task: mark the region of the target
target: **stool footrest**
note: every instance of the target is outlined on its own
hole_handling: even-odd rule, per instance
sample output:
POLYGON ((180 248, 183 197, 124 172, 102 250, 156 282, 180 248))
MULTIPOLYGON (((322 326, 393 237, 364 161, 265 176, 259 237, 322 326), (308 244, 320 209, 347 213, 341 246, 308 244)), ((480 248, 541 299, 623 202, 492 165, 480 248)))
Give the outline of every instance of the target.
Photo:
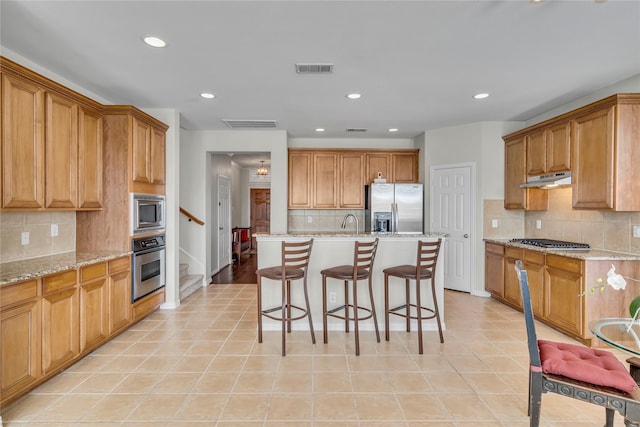
POLYGON ((273 320, 281 321, 283 320, 288 321, 292 321, 301 319, 307 316, 307 311, 305 308, 301 307, 292 304, 290 305, 285 305, 284 308, 286 311, 288 308, 300 310, 302 314, 296 317, 287 318, 283 319, 280 317, 273 316, 268 313, 270 313, 282 311, 283 307, 282 306, 278 306, 262 310, 261 312, 264 316, 269 318, 273 320))
POLYGON ((368 314, 363 317, 358 317, 358 321, 370 319, 374 315, 371 309, 364 307, 355 307, 351 304, 344 304, 346 305, 339 306, 327 311, 326 315, 329 316, 340 319, 345 320, 355 321, 355 317, 347 317, 335 314, 337 312, 345 309, 348 307, 354 310, 356 309, 368 312, 368 314))
MULTIPOLYGON (((414 307, 417 311, 418 307, 416 304, 405 304, 389 309, 389 314, 393 314, 402 317, 407 318, 407 315, 404 313, 395 312, 401 310, 405 310, 407 306, 414 307)), ((421 310, 431 313, 430 315, 422 316, 421 317, 422 320, 428 320, 436 317, 435 311, 433 309, 425 307, 420 307, 421 310)), ((411 319, 418 320, 418 315, 410 315, 409 318, 411 319)))

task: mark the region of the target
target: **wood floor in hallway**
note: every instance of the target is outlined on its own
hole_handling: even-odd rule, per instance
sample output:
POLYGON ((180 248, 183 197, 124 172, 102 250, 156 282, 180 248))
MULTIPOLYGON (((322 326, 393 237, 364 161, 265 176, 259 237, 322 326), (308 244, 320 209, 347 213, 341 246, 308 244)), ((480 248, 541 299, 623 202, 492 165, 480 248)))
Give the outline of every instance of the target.
POLYGON ((240 263, 234 262, 221 269, 218 273, 212 276, 211 284, 255 284, 257 280, 255 272, 257 267, 257 254, 246 252, 241 255, 240 263))

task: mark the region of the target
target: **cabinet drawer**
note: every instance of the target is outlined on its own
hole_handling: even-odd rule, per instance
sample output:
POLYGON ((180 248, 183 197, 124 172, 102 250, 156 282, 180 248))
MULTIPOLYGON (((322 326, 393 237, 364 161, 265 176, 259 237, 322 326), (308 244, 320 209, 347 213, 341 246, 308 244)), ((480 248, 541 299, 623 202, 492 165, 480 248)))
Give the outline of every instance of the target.
POLYGON ((540 252, 526 250, 525 252, 524 250, 524 257, 525 261, 532 264, 543 265, 545 264, 545 254, 540 252))
POLYGON ((130 269, 131 265, 130 263, 130 259, 127 255, 126 257, 119 258, 115 260, 109 261, 109 273, 111 274, 117 272, 124 271, 130 269))
POLYGON ((106 275, 106 267, 107 269, 106 263, 102 262, 104 263, 99 263, 84 267, 80 268, 80 282, 86 282, 106 275))
POLYGON ((505 247, 502 245, 490 243, 486 243, 485 248, 486 252, 502 255, 504 254, 505 247))
POLYGON ((505 247, 505 256, 508 257, 516 259, 522 259, 524 250, 522 249, 511 247, 505 247))
POLYGON ((565 257, 556 255, 548 255, 546 262, 547 267, 554 268, 581 275, 582 273, 582 261, 578 259, 565 257))
POLYGON ((11 284, 5 285, 0 288, 0 302, 2 308, 33 298, 37 297, 37 280, 32 280, 15 284, 11 284))
POLYGON ((75 286, 76 282, 76 269, 62 273, 47 277, 43 279, 43 292, 44 294, 53 292, 69 287, 75 286))

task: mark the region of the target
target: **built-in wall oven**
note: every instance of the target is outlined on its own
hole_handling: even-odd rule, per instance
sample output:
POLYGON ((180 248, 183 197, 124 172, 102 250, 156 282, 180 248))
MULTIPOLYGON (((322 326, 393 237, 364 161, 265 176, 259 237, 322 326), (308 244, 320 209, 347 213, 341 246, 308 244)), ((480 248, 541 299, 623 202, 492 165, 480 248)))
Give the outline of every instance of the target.
POLYGON ((155 236, 132 239, 133 262, 132 260, 132 303, 143 297, 165 286, 165 235, 157 235, 155 236))

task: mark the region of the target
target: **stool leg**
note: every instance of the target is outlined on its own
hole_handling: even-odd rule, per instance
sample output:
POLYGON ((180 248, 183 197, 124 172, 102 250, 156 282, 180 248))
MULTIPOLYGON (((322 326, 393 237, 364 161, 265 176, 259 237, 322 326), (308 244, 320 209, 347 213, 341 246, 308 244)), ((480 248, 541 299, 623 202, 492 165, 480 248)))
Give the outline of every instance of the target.
POLYGON ((309 300, 308 295, 307 282, 306 275, 303 280, 303 285, 305 301, 306 305, 307 313, 310 329, 311 336, 312 338, 312 343, 314 344, 316 343, 314 330, 313 325, 311 312, 309 300))
POLYGON ((435 285, 435 268, 432 272, 431 285, 433 298, 435 315, 437 323, 439 334, 441 344, 445 342, 444 341, 441 323, 440 316, 437 299, 435 285))
POLYGON ((359 343, 359 325, 358 312, 357 289, 357 281, 353 279, 353 298, 354 320, 354 328, 355 342, 356 356, 359 356, 360 352, 359 343))
POLYGON ((405 314, 406 322, 406 332, 410 332, 411 331, 410 324, 410 318, 411 320, 410 311, 410 281, 409 279, 405 279, 405 290, 406 312, 406 316, 405 314))
POLYGON ((258 320, 257 318, 258 324, 258 342, 261 343, 263 342, 262 331, 262 313, 261 306, 262 308, 261 299, 261 277, 259 274, 257 277, 257 287, 256 285, 257 293, 257 302, 258 320))
POLYGON ((287 322, 286 309, 286 284, 283 276, 281 286, 281 305, 282 303, 281 310, 281 330, 282 335, 281 339, 282 343, 282 356, 286 356, 286 326, 287 322))
POLYGON ((348 281, 344 281, 344 291, 345 313, 345 332, 349 333, 349 300, 348 281))
POLYGON ((390 340, 389 323, 389 295, 388 284, 389 276, 386 272, 385 275, 384 289, 385 297, 385 340, 388 341, 390 340))
POLYGON ((286 295, 287 317, 287 332, 291 334, 291 291, 290 293, 291 281, 287 279, 286 284, 286 295))
POLYGON ((417 318, 418 336, 418 340, 419 354, 423 354, 423 345, 422 322, 422 316, 421 295, 420 288, 421 282, 419 276, 416 279, 416 296, 417 318))
POLYGON ((326 286, 326 282, 327 278, 324 274, 322 277, 322 293, 323 315, 323 340, 326 345, 328 342, 328 334, 327 309, 326 286))
POLYGON ((372 278, 370 274, 369 277, 369 291, 370 301, 373 318, 377 341, 379 344, 380 340, 380 337, 377 319, 377 317, 374 300, 373 295, 372 282, 372 278))

